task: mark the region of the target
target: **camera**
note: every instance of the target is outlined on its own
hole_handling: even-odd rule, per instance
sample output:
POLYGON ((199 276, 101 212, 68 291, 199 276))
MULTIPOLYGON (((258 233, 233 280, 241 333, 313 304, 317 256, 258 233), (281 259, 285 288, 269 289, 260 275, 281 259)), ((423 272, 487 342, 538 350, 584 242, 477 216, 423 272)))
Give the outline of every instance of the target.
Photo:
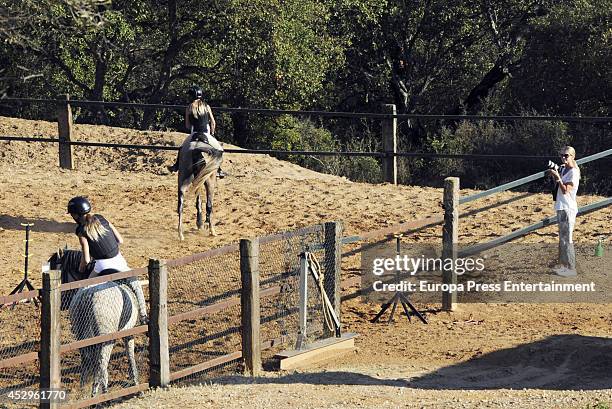
POLYGON ((560 171, 560 166, 558 165, 554 162, 549 160, 548 163, 547 168, 550 170, 554 170, 558 172, 560 171))

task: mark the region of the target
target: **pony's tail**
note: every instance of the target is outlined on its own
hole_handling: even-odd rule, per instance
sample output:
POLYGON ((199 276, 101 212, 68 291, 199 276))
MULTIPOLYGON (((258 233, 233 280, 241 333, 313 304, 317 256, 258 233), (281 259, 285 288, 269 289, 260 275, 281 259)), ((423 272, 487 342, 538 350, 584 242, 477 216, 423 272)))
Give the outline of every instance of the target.
POLYGON ((215 173, 220 166, 222 161, 222 151, 217 151, 210 155, 206 155, 206 162, 204 166, 198 173, 195 177, 191 185, 191 190, 193 194, 198 195, 204 195, 204 182, 211 176, 215 173))

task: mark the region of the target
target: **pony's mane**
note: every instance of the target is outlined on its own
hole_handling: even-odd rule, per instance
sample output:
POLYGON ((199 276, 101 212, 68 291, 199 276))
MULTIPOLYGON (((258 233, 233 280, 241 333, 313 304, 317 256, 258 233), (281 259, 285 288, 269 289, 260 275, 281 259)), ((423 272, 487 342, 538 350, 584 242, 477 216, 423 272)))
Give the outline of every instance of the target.
POLYGON ((81 251, 77 250, 63 249, 65 250, 60 250, 52 255, 47 261, 52 264, 52 268, 57 268, 58 265, 61 271, 69 273, 76 273, 78 272, 81 259, 82 255, 81 251))

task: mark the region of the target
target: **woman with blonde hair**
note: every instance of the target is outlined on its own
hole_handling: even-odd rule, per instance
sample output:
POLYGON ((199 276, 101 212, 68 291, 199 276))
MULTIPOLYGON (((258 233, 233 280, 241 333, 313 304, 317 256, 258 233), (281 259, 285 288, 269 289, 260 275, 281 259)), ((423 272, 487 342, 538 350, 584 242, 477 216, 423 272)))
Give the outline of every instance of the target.
MULTIPOLYGON (((216 124, 212 110, 208 104, 203 99, 203 92, 201 88, 194 86, 187 91, 192 102, 186 107, 185 114, 185 127, 191 134, 191 141, 199 141, 208 144, 215 150, 223 152, 223 148, 214 136, 215 132, 216 124)), ((201 166, 202 158, 201 152, 193 151, 193 160, 194 166, 201 166)), ((174 172, 178 171, 179 160, 177 155, 177 159, 173 165, 168 167, 169 172, 174 172)), ((224 178, 225 174, 219 167, 217 175, 220 178, 224 178)))
MULTIPOLYGON (((91 214, 91 205, 88 199, 82 196, 73 197, 68 203, 67 210, 77 224, 75 233, 79 239, 82 251, 82 255, 79 268, 82 273, 93 263, 93 268, 88 278, 90 278, 115 272, 129 271, 130 269, 125 259, 120 252, 119 245, 123 243, 123 238, 114 226, 100 214, 91 214)), ((147 323, 147 316, 146 305, 141 285, 136 277, 131 277, 124 280, 134 292, 138 301, 139 314, 142 323, 147 323)))
POLYGON ((576 197, 580 179, 580 170, 576 162, 576 153, 574 148, 570 146, 565 146, 560 153, 562 164, 559 168, 559 171, 553 169, 548 171, 557 184, 555 207, 557 214, 559 229, 559 265, 555 268, 555 272, 559 275, 564 276, 576 276, 576 268, 575 251, 573 243, 573 232, 578 208, 576 197))

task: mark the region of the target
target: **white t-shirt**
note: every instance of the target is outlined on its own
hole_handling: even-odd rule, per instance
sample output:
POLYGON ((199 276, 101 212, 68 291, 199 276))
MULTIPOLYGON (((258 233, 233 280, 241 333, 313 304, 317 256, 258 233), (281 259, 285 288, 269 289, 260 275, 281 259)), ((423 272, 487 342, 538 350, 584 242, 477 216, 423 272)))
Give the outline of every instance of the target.
POLYGON ((560 187, 558 187, 555 205, 555 210, 572 210, 577 211, 578 208, 576 198, 576 194, 578 189, 580 177, 580 170, 576 167, 572 168, 562 168, 561 180, 565 184, 570 182, 573 184, 573 188, 564 195, 560 187))

